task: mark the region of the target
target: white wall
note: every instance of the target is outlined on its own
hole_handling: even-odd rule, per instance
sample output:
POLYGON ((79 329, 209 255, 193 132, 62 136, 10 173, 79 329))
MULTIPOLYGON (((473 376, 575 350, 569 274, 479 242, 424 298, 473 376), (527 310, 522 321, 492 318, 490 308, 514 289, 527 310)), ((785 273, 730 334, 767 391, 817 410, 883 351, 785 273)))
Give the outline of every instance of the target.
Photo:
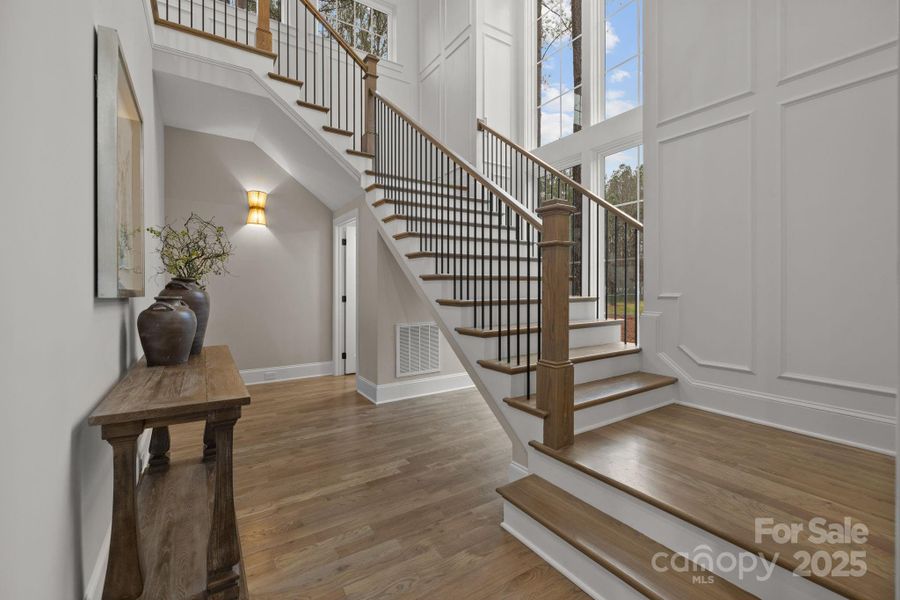
MULTIPOLYGON (((257 146, 249 142, 167 127, 165 154, 165 222, 178 226, 194 212, 223 226, 236 250, 228 265, 230 275, 210 278, 211 315, 206 338, 207 345, 228 344, 240 370, 302 365, 332 361, 332 211, 283 170, 257 146), (246 192, 250 188, 268 192, 267 227, 246 224, 247 208, 246 192)), ((154 281, 153 291, 160 289, 168 279, 161 276, 154 281)))
POLYGON ((727 2, 705 0, 682 3, 646 1, 646 97, 644 116, 646 172, 646 307, 642 339, 650 365, 674 370, 683 381, 682 396, 686 401, 754 419, 880 449, 893 449, 898 356, 896 271, 897 221, 897 56, 898 16, 896 0, 873 0, 862 5, 814 0, 727 2))
MULTIPOLYGON (((0 176, 7 192, 0 229, 0 268, 7 291, 0 300, 0 394, 4 416, 0 432, 0 452, 5 458, 0 473, 0 531, 4 532, 0 553, 0 584, 4 597, 43 600, 81 597, 108 530, 111 506, 111 452, 97 428, 86 426, 86 416, 139 354, 134 325, 137 313, 149 303, 147 297, 126 302, 94 300, 94 26, 100 24, 118 29, 144 119, 145 217, 149 223, 162 218, 162 127, 156 116, 149 37, 144 0, 95 0, 91 2, 46 1, 0 3, 0 73, 5 91, 0 96, 0 176)), ((147 272, 157 267, 148 247, 147 272)))

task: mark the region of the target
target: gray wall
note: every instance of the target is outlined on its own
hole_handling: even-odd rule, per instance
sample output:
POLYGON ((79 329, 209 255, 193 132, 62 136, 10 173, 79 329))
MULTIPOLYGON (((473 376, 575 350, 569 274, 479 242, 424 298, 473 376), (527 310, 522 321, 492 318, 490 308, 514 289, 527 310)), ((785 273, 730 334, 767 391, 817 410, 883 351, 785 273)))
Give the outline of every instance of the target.
MULTIPOLYGON (((332 329, 332 212, 256 146, 249 142, 177 129, 166 128, 165 160, 167 176, 165 191, 165 220, 171 224, 180 224, 193 212, 224 227, 236 250, 228 265, 230 275, 212 278, 208 286, 211 299, 211 314, 206 344, 229 344, 240 369, 264 368, 330 361, 332 329), (268 227, 246 225, 248 188, 269 191, 267 209, 268 227)), ((164 285, 166 278, 156 279, 154 290, 164 285)))
MULTIPOLYGON (((0 395, 3 417, 0 427, 0 486, 0 528, 4 541, 0 548, 0 587, 3 597, 39 600, 80 598, 100 552, 109 524, 111 505, 111 452, 97 428, 86 426, 87 415, 139 354, 135 333, 135 315, 148 304, 148 299, 100 301, 94 300, 94 26, 100 24, 118 29, 144 119, 145 214, 149 223, 162 217, 162 134, 153 93, 152 58, 144 0, 97 0, 81 3, 53 0, 45 2, 0 2, 0 76, 5 89, 0 98, 0 178, 4 183, 4 217, 0 222, 0 265, 5 291, 0 301, 0 395)), ((147 268, 151 274, 156 264, 148 249, 147 268)))

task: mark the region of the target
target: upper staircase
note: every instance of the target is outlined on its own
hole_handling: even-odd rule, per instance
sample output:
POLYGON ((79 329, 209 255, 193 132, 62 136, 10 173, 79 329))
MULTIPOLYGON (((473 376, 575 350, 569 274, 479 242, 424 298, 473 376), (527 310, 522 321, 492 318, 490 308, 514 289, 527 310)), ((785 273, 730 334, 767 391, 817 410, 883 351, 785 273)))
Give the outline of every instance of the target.
POLYGON ((378 57, 361 55, 341 38, 311 0, 281 1, 282 19, 269 20, 269 0, 257 0, 259 19, 246 2, 151 0, 156 26, 228 44, 272 59, 273 66, 258 74, 274 100, 292 111, 356 172, 367 209, 375 216, 380 234, 408 279, 427 304, 454 351, 513 442, 512 483, 498 490, 504 499, 504 527, 595 598, 717 599, 722 598, 891 598, 893 525, 889 460, 855 449, 842 456, 835 445, 675 405, 680 394, 675 377, 641 371, 640 336, 642 223, 480 121, 472 126, 481 133, 480 168, 453 151, 377 90, 378 57), (753 541, 755 517, 772 517, 777 524, 819 516, 864 522, 872 533, 866 541, 840 545, 840 551, 865 553, 871 561, 863 576, 840 578, 811 569, 794 576, 798 561, 779 552, 833 550, 808 539, 782 549, 753 541), (724 554, 750 565, 744 573, 714 559, 724 554), (835 472, 814 464, 823 455, 837 465, 835 472), (681 553, 683 570, 664 567, 681 553), (208 16, 210 5, 233 16, 208 16))

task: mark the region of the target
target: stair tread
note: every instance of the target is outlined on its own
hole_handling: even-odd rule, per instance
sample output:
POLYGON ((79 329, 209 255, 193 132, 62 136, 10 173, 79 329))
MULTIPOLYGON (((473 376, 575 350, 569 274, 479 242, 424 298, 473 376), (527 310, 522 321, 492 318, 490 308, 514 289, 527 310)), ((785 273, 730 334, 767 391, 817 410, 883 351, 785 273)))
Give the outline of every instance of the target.
MULTIPOLYGON (((576 364, 618 356, 637 353, 641 351, 640 347, 632 343, 622 342, 614 342, 606 344, 570 349, 569 354, 571 362, 576 364)), ((524 357, 516 365, 517 357, 512 357, 508 360, 481 359, 476 362, 485 368, 509 374, 516 374, 523 373, 527 370, 534 370, 537 362, 537 355, 533 354, 528 357, 527 364, 524 357)))
POLYGON ((424 274, 419 277, 425 281, 512 281, 538 281, 539 276, 535 275, 476 275, 433 274, 424 274))
MULTIPOLYGON (((366 187, 364 191, 369 192, 378 189, 388 192, 401 192, 407 194, 417 194, 427 196, 442 198, 450 200, 481 204, 486 203, 484 199, 477 197, 471 197, 467 195, 463 195, 462 190, 458 191, 448 191, 426 190, 407 188, 395 185, 388 185, 377 183, 373 183, 366 187)), ((441 209, 440 205, 435 205, 435 209, 441 209)))
POLYGON ((347 137, 351 137, 356 134, 352 131, 330 126, 323 126, 323 130, 327 132, 347 137))
MULTIPOLYGON (((446 210, 440 209, 439 208, 438 213, 461 213, 486 216, 498 216, 496 213, 479 209, 454 207, 446 210)), ((387 204, 395 206, 399 206, 418 207, 417 203, 407 200, 400 200, 392 198, 383 198, 373 202, 373 206, 378 207, 387 204)), ((477 200, 472 201, 477 202, 477 200)))
MULTIPOLYGON (((634 372, 574 385, 575 411, 580 410, 640 393, 653 390, 677 383, 677 378, 640 371, 634 372)), ((545 410, 538 408, 536 395, 532 393, 531 397, 521 396, 503 399, 509 405, 544 419, 548 414, 545 410)))
POLYGON ((556 451, 534 441, 532 447, 602 482, 616 488, 750 552, 760 553, 791 572, 801 564, 798 553, 865 551, 867 571, 862 577, 808 575, 813 582, 854 600, 892 599, 894 515, 893 511, 894 459, 885 455, 680 405, 673 404, 577 435, 572 446, 556 451), (806 525, 813 516, 825 517, 829 523, 841 523, 845 517, 869 527, 866 544, 816 543, 808 537, 815 532, 806 525), (768 534, 757 543, 755 517, 773 517, 776 523, 804 523, 797 542, 777 543, 768 534))
POLYGON ((375 154, 353 149, 346 149, 346 153, 350 155, 355 156, 366 158, 373 159, 375 158, 375 154))
MULTIPOLYGON (((529 326, 506 327, 487 329, 483 328, 465 327, 457 327, 456 331, 462 335, 484 338, 488 338, 512 335, 528 332, 532 333, 536 333, 541 330, 535 322, 529 326)), ((592 319, 594 320, 570 321, 569 325, 570 329, 578 329, 620 325, 624 323, 624 319, 592 319)))
POLYGON ((530 475, 496 490, 503 498, 570 545, 644 595, 661 600, 682 600, 688 598, 695 600, 742 600, 756 598, 720 577, 714 577, 695 583, 693 577, 710 574, 698 565, 685 571, 670 569, 663 571, 653 568, 653 557, 658 553, 674 554, 671 550, 556 486, 535 475, 530 475))
POLYGON ((286 83, 300 87, 304 85, 303 81, 273 72, 269 72, 268 77, 281 82, 286 83))
MULTIPOLYGON (((516 298, 511 301, 505 298, 495 299, 489 301, 481 299, 470 299, 466 300, 460 299, 437 299, 436 302, 440 305, 444 306, 463 307, 470 307, 479 306, 490 304, 496 305, 517 304, 537 304, 539 301, 535 298, 528 299, 524 298, 516 298)), ((578 302, 595 302, 599 299, 594 296, 570 296, 569 303, 578 302)))
POLYGON ((302 107, 307 108, 321 112, 326 113, 330 112, 330 108, 320 105, 308 102, 301 100, 297 100, 296 103, 302 107))

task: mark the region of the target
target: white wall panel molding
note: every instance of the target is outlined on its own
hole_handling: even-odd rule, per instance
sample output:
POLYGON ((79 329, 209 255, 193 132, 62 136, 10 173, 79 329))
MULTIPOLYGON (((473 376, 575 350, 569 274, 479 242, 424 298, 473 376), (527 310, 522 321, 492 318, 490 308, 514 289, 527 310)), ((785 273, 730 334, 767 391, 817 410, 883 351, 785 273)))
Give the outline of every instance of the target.
POLYGON ((896 68, 847 81, 836 81, 831 86, 779 102, 778 187, 781 224, 779 378, 885 397, 895 396, 898 390, 883 377, 896 355, 896 324, 890 312, 897 299, 888 281, 866 281, 866 308, 846 315, 843 306, 854 292, 839 284, 842 274, 853 273, 862 263, 879 267, 878 272, 891 269, 884 257, 889 250, 896 207, 876 199, 888 196, 897 197, 897 186, 882 178, 864 178, 861 188, 849 182, 841 189, 845 177, 821 169, 821 165, 843 149, 848 153, 841 170, 849 173, 873 170, 879 173, 896 165, 896 68), (868 232, 852 245, 835 244, 841 231, 858 229, 868 232), (852 203, 851 192, 876 200, 865 210, 840 210, 852 203), (852 110, 860 111, 857 119, 828 121, 825 115, 850 114, 852 110), (824 213, 840 214, 840 219, 828 219, 820 223, 824 213), (788 131, 793 113, 797 131, 788 131), (817 348, 826 348, 829 352, 816 354, 817 348), (796 274, 803 274, 798 285, 796 274))
POLYGON ((777 14, 775 21, 777 32, 777 50, 779 74, 778 86, 867 56, 895 46, 897 42, 897 0, 870 0, 864 5, 854 6, 836 2, 822 2, 818 0, 777 0, 777 14), (809 35, 809 29, 813 23, 817 31, 814 35, 809 35), (817 14, 815 20, 809 17, 813 13, 817 14), (892 13, 892 18, 886 18, 887 13, 892 13))
POLYGON ((755 12, 752 0, 741 2, 721 2, 717 0, 697 0, 689 3, 659 2, 654 5, 652 28, 645 37, 652 31, 655 36, 655 86, 660 91, 656 126, 662 126, 709 109, 752 95, 755 66, 755 12), (669 26, 663 27, 662 21, 671 23, 672 29, 680 28, 667 37, 669 26))

